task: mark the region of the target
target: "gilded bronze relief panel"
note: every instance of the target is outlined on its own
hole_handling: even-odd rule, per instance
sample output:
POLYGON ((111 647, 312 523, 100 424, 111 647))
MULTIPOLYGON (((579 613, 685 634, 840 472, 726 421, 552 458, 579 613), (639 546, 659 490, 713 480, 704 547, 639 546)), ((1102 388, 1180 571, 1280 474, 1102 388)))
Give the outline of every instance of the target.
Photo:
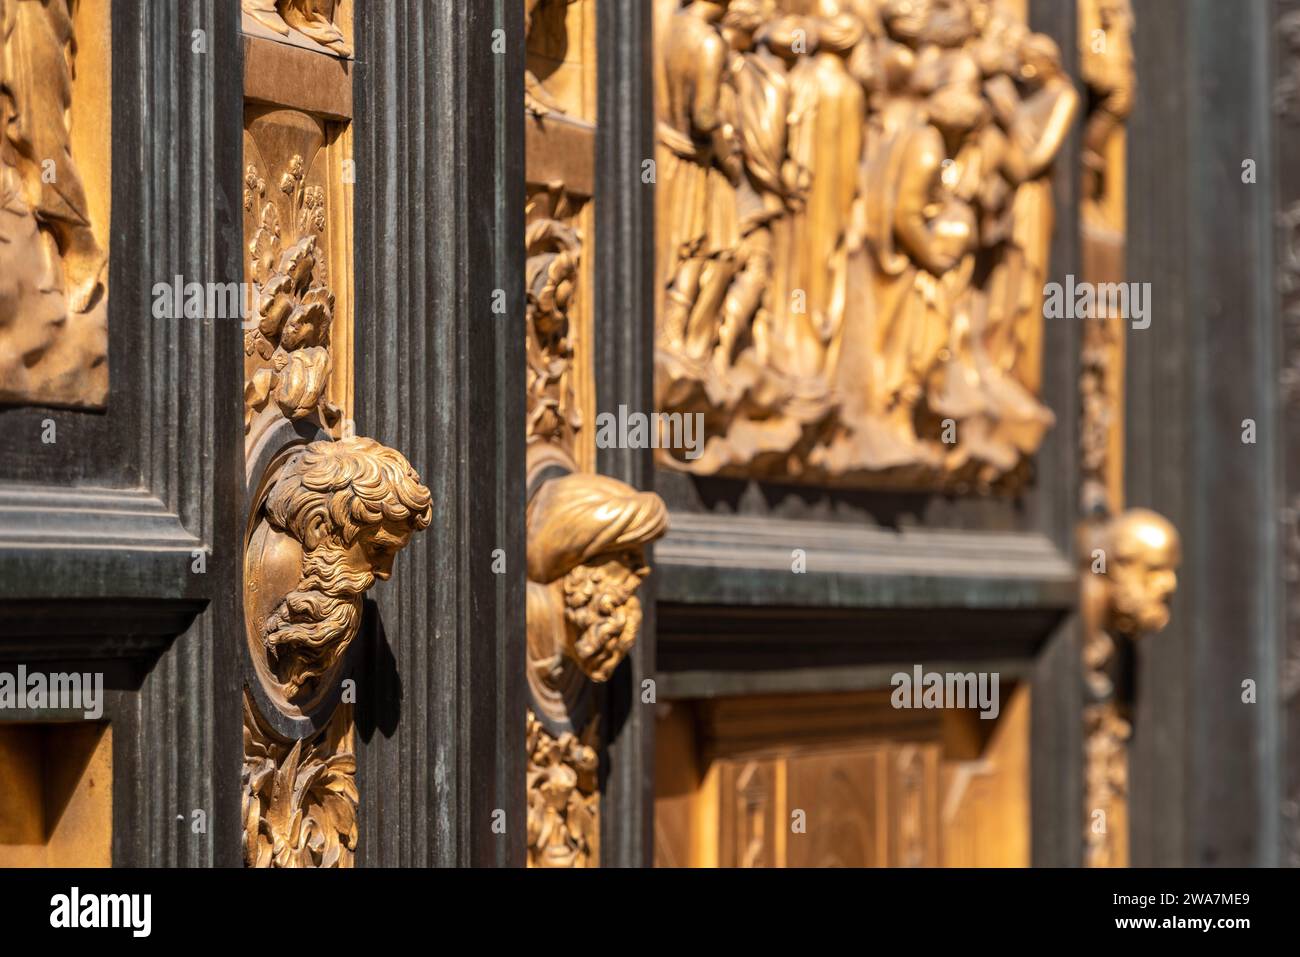
POLYGON ((0 402, 79 407, 103 407, 108 394, 108 253, 111 170, 111 34, 108 5, 64 0, 41 3, 0 0, 0 402))
POLYGON ((655 14, 657 407, 664 412, 699 413, 707 439, 702 452, 661 449, 660 464, 693 473, 864 487, 984 490, 1018 486, 1055 415, 1041 402, 1043 297, 1053 227, 1052 168, 1080 106, 1054 41, 1027 28, 1022 5, 1005 0, 953 4, 944 0, 657 0, 655 14))

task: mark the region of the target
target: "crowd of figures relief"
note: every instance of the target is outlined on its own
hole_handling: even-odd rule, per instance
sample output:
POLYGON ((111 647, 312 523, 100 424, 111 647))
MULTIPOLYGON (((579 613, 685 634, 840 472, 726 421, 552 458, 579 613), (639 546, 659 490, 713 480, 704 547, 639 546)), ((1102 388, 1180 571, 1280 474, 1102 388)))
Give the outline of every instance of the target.
POLYGON ((1019 9, 1001 0, 656 0, 657 404, 665 412, 704 413, 705 454, 689 461, 679 449, 660 452, 666 464, 701 474, 739 475, 804 482, 963 489, 1016 488, 1055 417, 1039 398, 1043 351, 1042 304, 1053 228, 1052 169, 1080 105, 1054 40, 1029 30, 1019 9))

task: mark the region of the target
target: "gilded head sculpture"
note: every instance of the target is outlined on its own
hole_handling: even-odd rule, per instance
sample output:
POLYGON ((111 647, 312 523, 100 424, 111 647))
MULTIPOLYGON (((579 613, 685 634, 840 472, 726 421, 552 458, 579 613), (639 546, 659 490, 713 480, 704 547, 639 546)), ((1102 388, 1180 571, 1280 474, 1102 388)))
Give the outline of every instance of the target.
POLYGON ((749 50, 753 45, 755 35, 775 14, 775 0, 732 0, 722 20, 723 33, 734 48, 741 50, 749 50))
POLYGON ((1131 509, 1112 520, 1106 531, 1107 555, 1106 575, 1109 585, 1108 615, 1112 629, 1118 633, 1134 636, 1162 630, 1170 620, 1169 604, 1177 586, 1176 570, 1181 560, 1180 538, 1174 526, 1161 515, 1146 509, 1131 509))
POLYGON ((413 533, 427 527, 431 520, 431 494, 402 454, 369 438, 354 437, 336 441, 317 441, 294 453, 282 467, 266 494, 263 512, 269 530, 296 541, 301 550, 296 583, 259 626, 270 666, 290 701, 312 691, 317 681, 336 666, 359 626, 363 595, 375 581, 389 579, 396 554, 405 547, 413 533))
POLYGON ((663 534, 667 527, 667 510, 662 500, 652 492, 640 492, 613 478, 592 474, 570 474, 547 481, 535 495, 528 509, 528 577, 532 585, 547 586, 549 600, 562 602, 564 626, 563 651, 594 681, 606 681, 634 643, 641 621, 641 609, 635 591, 649 571, 644 559, 643 547, 663 534))
POLYGON ((785 13, 770 21, 758 30, 755 36, 755 40, 786 61, 792 63, 801 56, 813 53, 817 49, 818 33, 816 24, 811 18, 785 13))

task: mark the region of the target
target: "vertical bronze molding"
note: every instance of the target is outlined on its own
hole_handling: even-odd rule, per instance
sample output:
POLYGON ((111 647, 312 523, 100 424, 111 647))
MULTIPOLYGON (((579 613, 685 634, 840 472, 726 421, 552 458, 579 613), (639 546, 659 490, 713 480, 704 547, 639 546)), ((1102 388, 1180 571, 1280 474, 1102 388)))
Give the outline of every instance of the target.
POLYGON ((108 396, 108 247, 111 188, 111 31, 108 5, 61 0, 40 3, 0 0, 0 402, 102 408, 108 396))
POLYGON ((667 530, 667 509, 658 496, 594 472, 595 460, 590 250, 583 240, 594 229, 592 185, 595 156, 595 3, 590 0, 525 0, 529 61, 524 106, 527 116, 526 306, 527 472, 527 749, 528 865, 538 867, 599 866, 600 802, 599 788, 600 712, 593 686, 607 682, 634 644, 643 618, 636 590, 649 571, 643 549, 667 530))
POLYGON ((352 643, 360 627, 365 593, 375 581, 389 578, 396 554, 432 520, 432 496, 402 453, 354 434, 351 416, 351 80, 349 4, 245 1, 245 118, 243 200, 248 295, 243 337, 247 514, 244 550, 245 679, 244 684, 243 857, 250 867, 348 867, 353 863, 358 837, 352 643))
MULTIPOLYGON (((1081 608, 1084 631, 1085 863, 1091 867, 1127 866, 1128 862, 1128 744, 1132 735, 1135 641, 1165 628, 1182 552, 1178 533, 1166 519, 1146 509, 1124 509, 1124 340, 1129 316, 1102 314, 1084 317, 1080 381, 1081 405, 1080 449, 1081 465, 1079 548, 1081 564, 1081 608)), ((1083 140, 1081 216, 1083 281, 1099 285, 1126 281, 1126 160, 1125 123, 1133 109, 1136 87, 1132 42, 1134 18, 1130 0, 1081 0, 1078 8, 1081 73, 1090 93, 1083 140)))

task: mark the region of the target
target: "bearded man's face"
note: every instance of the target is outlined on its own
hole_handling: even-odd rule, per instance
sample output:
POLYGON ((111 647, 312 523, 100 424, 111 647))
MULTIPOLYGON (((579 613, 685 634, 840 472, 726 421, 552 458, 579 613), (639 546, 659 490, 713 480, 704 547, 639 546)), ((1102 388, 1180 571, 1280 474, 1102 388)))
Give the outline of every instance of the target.
POLYGON ((648 572, 642 553, 638 549, 597 565, 580 565, 570 571, 563 580, 570 655, 593 681, 607 681, 635 642, 642 618, 641 606, 635 592, 648 572))
POLYGON ((359 571, 364 569, 373 575, 375 579, 386 581, 390 578, 395 557, 409 542, 412 532, 409 526, 391 523, 382 523, 362 530, 347 553, 347 562, 350 568, 359 571))
POLYGON ((267 620, 263 629, 264 641, 272 667, 291 701, 310 698, 319 680, 338 664, 360 625, 363 597, 376 579, 389 579, 395 556, 408 541, 412 532, 407 527, 382 524, 364 529, 350 546, 344 546, 337 536, 323 536, 314 549, 304 549, 301 578, 295 590, 288 594, 267 620))
POLYGON ((1118 561, 1110 576, 1112 581, 1114 614, 1119 630, 1131 633, 1152 633, 1161 631, 1168 623, 1170 616, 1169 604, 1176 589, 1177 581, 1174 563, 1170 561, 1149 561, 1141 558, 1118 561))

